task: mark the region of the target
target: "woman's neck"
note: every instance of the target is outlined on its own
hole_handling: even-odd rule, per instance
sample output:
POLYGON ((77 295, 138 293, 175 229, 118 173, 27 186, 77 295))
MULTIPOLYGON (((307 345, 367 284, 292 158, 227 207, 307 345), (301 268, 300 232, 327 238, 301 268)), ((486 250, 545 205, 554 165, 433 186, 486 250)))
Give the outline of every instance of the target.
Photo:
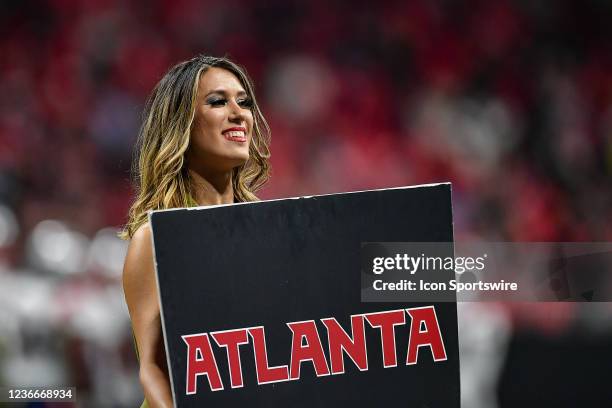
POLYGON ((200 206, 224 204, 229 204, 234 202, 234 196, 232 180, 232 172, 220 173, 206 173, 198 171, 189 168, 189 172, 194 192, 194 199, 200 206))

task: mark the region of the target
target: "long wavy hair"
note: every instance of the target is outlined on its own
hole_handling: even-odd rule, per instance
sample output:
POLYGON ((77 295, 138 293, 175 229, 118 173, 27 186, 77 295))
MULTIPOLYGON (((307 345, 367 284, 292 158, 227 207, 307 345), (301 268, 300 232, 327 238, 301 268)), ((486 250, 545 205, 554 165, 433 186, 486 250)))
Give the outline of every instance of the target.
POLYGON ((252 111, 254 120, 253 133, 249 149, 249 159, 242 165, 233 169, 232 180, 235 202, 254 201, 258 199, 254 193, 268 181, 270 172, 269 157, 270 129, 256 101, 253 83, 243 68, 228 59, 201 55, 190 60, 179 63, 170 69, 155 87, 147 101, 132 163, 132 180, 136 190, 136 197, 129 210, 127 223, 119 234, 122 239, 130 239, 138 228, 147 222, 147 212, 153 210, 193 206, 195 196, 184 156, 189 148, 191 131, 196 109, 196 97, 200 76, 211 67, 223 68, 235 75, 253 102, 252 111))

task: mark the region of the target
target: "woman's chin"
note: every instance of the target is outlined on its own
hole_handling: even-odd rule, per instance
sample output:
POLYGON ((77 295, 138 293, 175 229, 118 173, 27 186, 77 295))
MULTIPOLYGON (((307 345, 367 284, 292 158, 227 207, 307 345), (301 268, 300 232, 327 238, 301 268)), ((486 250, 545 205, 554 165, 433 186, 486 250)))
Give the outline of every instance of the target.
POLYGON ((228 163, 231 163, 231 168, 233 169, 237 167, 239 167, 243 165, 247 162, 249 158, 249 154, 247 153, 245 154, 240 154, 232 155, 232 157, 228 159, 228 163))

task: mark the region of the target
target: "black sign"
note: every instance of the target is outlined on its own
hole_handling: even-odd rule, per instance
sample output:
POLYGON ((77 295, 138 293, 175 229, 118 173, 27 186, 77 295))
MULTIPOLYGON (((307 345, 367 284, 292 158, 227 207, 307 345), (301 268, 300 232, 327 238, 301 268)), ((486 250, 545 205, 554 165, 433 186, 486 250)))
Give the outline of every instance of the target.
POLYGON ((456 303, 450 302, 436 304, 381 302, 361 303, 363 273, 362 244, 370 242, 453 242, 450 184, 436 185, 309 197, 203 208, 160 211, 151 214, 163 326, 175 407, 223 406, 306 407, 354 406, 359 407, 396 406, 433 407, 459 407, 459 366, 456 303))

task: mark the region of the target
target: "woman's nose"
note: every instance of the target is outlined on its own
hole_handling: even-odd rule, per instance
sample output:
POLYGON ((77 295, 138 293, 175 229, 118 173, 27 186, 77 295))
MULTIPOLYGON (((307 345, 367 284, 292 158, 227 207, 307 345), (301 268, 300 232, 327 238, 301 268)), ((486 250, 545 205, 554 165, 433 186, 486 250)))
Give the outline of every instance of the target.
POLYGON ((244 112, 241 106, 234 100, 232 100, 229 104, 230 114, 229 116, 230 120, 238 120, 243 121, 245 117, 244 112))

